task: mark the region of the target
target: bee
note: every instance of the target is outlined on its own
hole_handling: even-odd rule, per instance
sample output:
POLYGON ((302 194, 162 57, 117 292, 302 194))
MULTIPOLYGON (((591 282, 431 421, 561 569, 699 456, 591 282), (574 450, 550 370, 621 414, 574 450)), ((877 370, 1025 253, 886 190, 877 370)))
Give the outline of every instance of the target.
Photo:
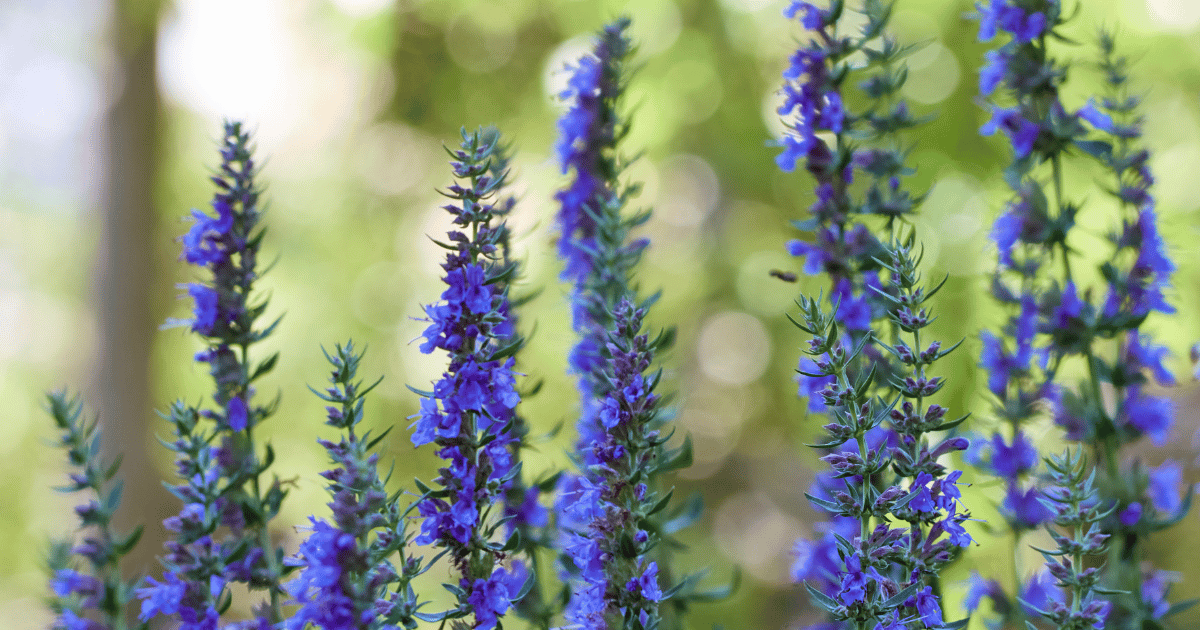
POLYGON ((793 272, 787 272, 776 269, 773 269, 768 272, 770 276, 789 283, 795 283, 797 280, 797 275, 793 272))

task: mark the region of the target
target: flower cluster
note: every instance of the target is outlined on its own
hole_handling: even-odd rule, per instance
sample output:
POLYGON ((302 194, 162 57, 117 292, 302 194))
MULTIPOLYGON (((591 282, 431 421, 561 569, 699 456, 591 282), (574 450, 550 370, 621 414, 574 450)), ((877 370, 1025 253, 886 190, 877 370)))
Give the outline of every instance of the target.
POLYGON ((362 421, 364 397, 379 381, 366 387, 355 380, 361 353, 356 353, 352 343, 337 346, 335 356, 325 355, 334 369, 330 379, 331 386, 317 396, 333 405, 327 407, 327 424, 345 432, 340 441, 318 440, 337 467, 323 472, 331 498, 332 521, 311 518, 311 532, 301 544, 297 556, 286 563, 299 569, 298 577, 284 586, 300 608, 283 623, 285 628, 299 630, 311 626, 325 630, 414 630, 424 615, 417 610, 421 605, 409 583, 431 566, 419 558, 406 557, 405 550, 411 538, 406 532, 408 510, 400 511, 394 495, 390 497, 378 472, 378 455, 370 451, 384 436, 372 437, 369 431, 359 436, 354 429, 362 421), (399 553, 398 563, 390 559, 399 553))
POLYGON ((1060 630, 1102 630, 1112 604, 1098 597, 1112 592, 1097 587, 1101 569, 1095 566, 1087 567, 1084 562, 1084 556, 1101 556, 1105 554, 1109 535, 1102 533, 1100 523, 1114 508, 1104 508, 1093 484, 1095 473, 1089 471, 1082 452, 1068 452, 1063 455, 1046 459, 1049 475, 1044 502, 1052 511, 1051 521, 1059 529, 1046 525, 1058 548, 1054 551, 1043 551, 1048 572, 1056 581, 1054 585, 1070 594, 1069 602, 1065 597, 1052 597, 1048 606, 1034 610, 1060 630))
MULTIPOLYGON (((980 70, 980 94, 994 98, 1001 92, 1016 102, 1007 108, 990 102, 991 118, 980 131, 987 136, 1002 130, 1009 138, 1015 155, 1005 177, 1016 193, 995 223, 991 235, 998 249, 999 265, 992 283, 992 296, 1008 310, 1007 319, 998 333, 981 331, 982 348, 979 366, 988 372, 987 389, 994 397, 994 417, 1001 423, 987 439, 978 439, 966 458, 972 465, 1004 480, 1005 493, 1000 509, 1016 549, 1025 533, 1039 528, 1051 516, 1031 478, 1040 458, 1025 429, 1042 414, 1043 401, 1057 393, 1053 379, 1059 364, 1047 365, 1048 353, 1037 344, 1047 330, 1048 308, 1065 331, 1073 322, 1074 308, 1079 305, 1073 284, 1044 281, 1050 270, 1046 263, 1060 255, 1064 268, 1068 268, 1066 236, 1074 224, 1078 207, 1062 201, 1062 156, 1070 142, 1085 131, 1077 118, 1066 114, 1058 98, 1058 89, 1065 72, 1047 52, 1045 38, 1061 21, 1058 0, 1021 6, 1002 0, 979 3, 979 40, 990 41, 1003 31, 1010 41, 987 54, 987 64, 980 70), (1052 163, 1054 194, 1051 200, 1033 172, 1036 167, 1046 161, 1052 163)), ((1021 606, 1008 600, 996 582, 977 577, 973 593, 986 593, 1005 620, 1037 618, 1027 599, 1046 578, 1039 573, 1023 588, 1021 570, 1014 559, 1015 586, 1021 591, 1021 606)), ((969 596, 968 609, 973 610, 983 595, 969 596)))
POLYGON ((1172 430, 1174 412, 1168 399, 1148 392, 1149 381, 1174 386, 1176 378, 1162 365, 1168 351, 1142 329, 1143 322, 1154 312, 1169 314, 1176 311, 1164 298, 1175 266, 1160 235, 1150 187, 1155 181, 1146 164, 1149 152, 1135 144, 1140 137, 1139 99, 1129 94, 1126 58, 1116 55, 1115 37, 1105 30, 1099 35, 1100 63, 1107 89, 1097 105, 1090 103, 1081 110, 1102 139, 1078 142, 1083 150, 1101 162, 1113 174, 1111 193, 1120 206, 1119 226, 1108 237, 1113 246, 1113 257, 1099 269, 1108 286, 1102 303, 1090 307, 1095 316, 1085 318, 1085 337, 1094 341, 1082 350, 1089 369, 1088 384, 1080 386, 1081 396, 1063 395, 1059 420, 1072 439, 1103 445, 1101 492, 1118 503, 1118 511, 1103 524, 1122 560, 1108 564, 1103 580, 1106 588, 1122 591, 1109 597, 1114 606, 1108 617, 1113 624, 1161 623, 1171 612, 1167 598, 1169 582, 1145 560, 1145 546, 1154 534, 1180 521, 1189 511, 1192 491, 1181 497, 1182 469, 1170 460, 1157 467, 1147 467, 1137 460, 1122 461, 1122 447, 1146 435, 1157 446, 1165 444, 1172 430), (1116 408, 1110 412, 1095 392, 1107 383, 1116 394, 1116 408), (1106 353, 1101 339, 1113 339, 1106 353))
POLYGON ((519 401, 512 357, 524 342, 514 334, 507 284, 501 282, 514 268, 499 261, 498 244, 509 232, 496 223, 491 200, 505 183, 506 173, 493 174, 490 164, 499 147, 499 134, 493 129, 463 132, 460 147, 452 151, 454 176, 467 183, 450 185, 444 194, 460 203, 445 205, 457 228, 449 232, 443 280, 446 285, 441 302, 425 307, 429 323, 421 349, 426 354, 438 349, 449 353, 449 366, 431 392, 424 392, 421 410, 413 424, 412 443, 418 447, 432 442, 439 447, 438 455, 449 463, 436 479, 439 489, 424 491, 418 507, 423 523, 416 544, 434 544, 447 550, 461 581, 451 587, 458 597, 458 608, 446 614, 448 619, 474 614, 475 627, 490 630, 522 594, 522 572, 501 565, 518 542, 514 536, 507 543, 493 541, 503 522, 489 518, 495 504, 500 503, 521 469, 512 459, 514 409, 519 401))
MULTIPOLYGON (((829 437, 815 448, 836 450, 822 458, 845 484, 828 499, 808 494, 809 501, 840 518, 835 527, 851 522, 858 526, 834 537, 836 548, 813 563, 830 573, 827 591, 811 583, 804 584, 816 603, 839 628, 892 630, 911 627, 959 627, 944 622, 938 587, 938 569, 955 557, 955 549, 972 543, 963 528, 957 471, 947 476, 937 457, 967 447, 966 440, 952 436, 931 449, 922 434, 949 429, 961 421, 944 422, 944 409, 934 404, 918 415, 923 399, 939 390, 941 379, 925 377, 924 368, 945 353, 936 344, 916 354, 906 345, 889 346, 916 374, 895 385, 906 403, 885 403, 869 394, 875 371, 852 378, 849 367, 869 341, 869 337, 848 348, 840 341, 837 321, 822 309, 821 300, 802 297, 799 327, 813 336, 804 352, 816 358, 817 375, 834 377, 834 383, 821 392, 832 420, 825 427, 829 437), (887 421, 898 442, 894 448, 870 448, 867 435, 887 421), (891 527, 894 520, 908 521, 909 528, 891 527)), ((891 267, 902 290, 894 317, 922 316, 921 306, 928 294, 916 288, 915 260, 908 258, 906 246, 895 246, 891 267)), ((906 325, 910 333, 925 325, 906 325)))
POLYGON ((659 409, 658 376, 649 372, 657 353, 674 342, 669 330, 651 338, 641 329, 653 297, 639 301, 632 277, 647 241, 631 237, 631 231, 650 217, 648 211, 627 215, 622 211, 639 186, 617 181, 627 163, 617 147, 628 126, 618 112, 627 80, 627 60, 633 48, 626 34, 630 21, 622 17, 601 29, 592 51, 573 67, 568 89, 561 95, 569 104, 560 122, 559 158, 564 172, 574 174, 571 183, 559 195, 560 250, 565 260, 563 278, 571 282, 573 327, 579 338, 569 360, 570 370, 578 376, 581 404, 575 459, 580 473, 561 476, 556 507, 563 568, 571 592, 564 615, 568 622, 584 628, 657 628, 666 614, 684 610, 688 602, 720 598, 729 588, 705 592, 682 588, 695 580, 681 579, 679 588, 665 589, 660 584, 672 582, 669 562, 670 536, 699 516, 699 503, 685 504, 681 510, 666 511, 671 493, 658 489, 660 475, 691 464, 690 441, 672 450, 664 446, 669 435, 659 409), (674 606, 659 605, 669 599, 674 606))
POLYGON ((923 304, 937 291, 921 288, 912 238, 903 243, 893 241, 898 227, 922 200, 902 187, 902 177, 912 174, 898 134, 918 124, 899 95, 907 75, 899 61, 906 51, 885 33, 891 11, 880 2, 866 1, 860 9, 865 23, 859 32, 847 36, 838 30, 845 3, 834 1, 826 10, 804 1, 793 1, 784 16, 800 19, 812 38, 796 52, 784 74, 784 103, 778 111, 789 127, 777 165, 790 172, 801 158, 817 183, 810 218, 795 225, 815 233, 813 242, 793 241, 787 245, 791 254, 804 258, 804 272, 829 276, 832 313, 826 328, 820 320, 809 321, 804 328, 831 335, 816 356, 837 350, 843 358, 802 359, 797 373, 811 412, 831 412, 830 438, 820 445, 833 472, 820 473, 810 495, 815 505, 833 518, 818 541, 797 541, 792 575, 822 597, 815 600, 840 623, 902 623, 900 604, 882 605, 897 593, 880 591, 872 601, 857 590, 845 597, 846 575, 886 568, 869 554, 873 543, 896 549, 877 553, 904 561, 906 575, 887 575, 890 584, 910 584, 919 596, 910 603, 927 624, 942 625, 937 571, 971 541, 962 526, 957 484, 961 471, 949 474, 936 458, 966 447, 966 440, 954 436, 930 445, 925 433, 953 429, 960 421, 945 420, 946 408, 923 404, 944 382, 925 373, 927 368, 954 348, 942 349, 938 341, 922 348, 920 335, 931 319, 923 304), (860 113, 846 106, 843 87, 854 76, 863 76, 857 85, 868 103, 860 113), (885 515, 909 522, 910 528, 869 533, 870 519, 885 515), (904 403, 879 412, 862 407, 873 396, 896 397, 904 403), (865 221, 871 215, 883 218, 885 237, 877 237, 865 221), (883 497, 878 507, 862 508, 873 491, 883 497), (877 337, 875 330, 892 330, 891 339, 877 337), (891 504, 903 493, 921 497, 891 504), (904 333, 913 335, 911 345, 900 338, 904 333), (865 556, 847 550, 858 544, 865 556), (852 60, 863 55, 866 65, 852 60), (850 509, 843 499, 860 506, 850 509))
POLYGON ((559 139, 555 149, 563 173, 572 175, 571 183, 556 195, 559 205, 556 220, 559 231, 558 250, 565 263, 562 278, 571 283, 572 325, 579 338, 568 359, 571 371, 578 375, 582 409, 578 426, 580 447, 586 447, 603 432, 597 420, 606 386, 602 380, 605 346, 613 307, 629 290, 629 277, 648 241, 629 238, 629 231, 649 218, 647 214, 622 218, 620 210, 638 190, 636 186, 622 186, 617 178, 627 165, 616 147, 627 131, 617 110, 625 90, 628 58, 633 48, 626 34, 630 21, 623 17, 605 26, 597 36, 592 54, 582 56, 573 68, 568 88, 559 95, 569 106, 559 121, 559 139))
POLYGON ((659 603, 665 597, 659 582, 659 566, 650 553, 671 529, 664 531, 650 518, 665 509, 670 495, 662 496, 653 487, 656 474, 684 466, 687 457, 683 449, 669 454, 661 448, 666 438, 658 431, 663 422, 658 416, 658 375, 647 374, 656 352, 670 340, 661 335, 652 340, 642 332, 645 309, 623 299, 613 311, 615 321, 607 343, 609 360, 605 374, 610 385, 601 407, 599 421, 606 431, 589 445, 579 459, 593 462, 561 492, 565 525, 564 553, 577 572, 566 617, 569 622, 594 630, 609 628, 612 617, 623 618, 625 628, 654 628, 658 625, 659 603))
MULTIPOLYGON (((1016 539, 1053 516, 1025 481, 1037 463, 1037 453, 1021 428, 1040 417, 1045 400, 1069 439, 1093 446, 1100 476, 1099 495, 1119 507, 1102 522, 1103 530, 1121 547, 1120 562, 1109 563, 1098 578, 1112 589, 1138 593, 1150 582, 1155 597, 1115 596, 1103 615, 1120 624, 1160 619, 1165 588, 1159 574, 1142 566, 1140 547, 1151 533, 1181 518, 1178 485, 1163 493, 1155 491, 1177 468, 1147 469, 1135 461, 1131 467, 1121 462, 1120 447, 1146 435, 1161 445, 1172 427, 1169 402, 1146 391, 1147 373, 1164 386, 1175 382, 1162 363, 1167 352, 1140 329, 1151 312, 1174 312, 1164 296, 1173 267, 1156 224, 1147 151, 1134 146, 1141 123, 1134 115, 1139 99, 1129 96, 1125 59, 1116 55, 1112 34, 1101 32, 1099 69, 1104 73, 1107 93, 1072 112, 1059 101, 1067 69, 1052 58, 1048 43, 1065 21, 1056 0, 1019 4, 997 0, 980 6, 980 40, 990 40, 1003 31, 1009 42, 989 53, 980 77, 981 94, 1011 98, 1011 107, 990 104, 993 119, 980 130, 986 135, 1002 129, 1009 137, 1015 157, 1005 176, 1016 193, 993 228, 1001 269, 993 283, 993 295, 1011 311, 1000 336, 984 331, 981 366, 989 371, 988 387, 997 400, 996 416, 1010 426, 1009 439, 999 432, 972 455, 972 462, 1007 480, 1007 493, 1001 509, 1016 539), (1107 284, 1100 302, 1092 302, 1093 290, 1079 286, 1071 265, 1076 253, 1068 242, 1082 207, 1068 199, 1063 184, 1064 162, 1072 148, 1099 161, 1116 179, 1110 191, 1120 209, 1119 226, 1111 235, 1112 257, 1097 270, 1107 284), (1064 363, 1081 359, 1088 377, 1073 389, 1054 382, 1064 363), (1049 163, 1051 192, 1039 182, 1039 167, 1049 163), (1106 385, 1114 389, 1117 404, 1110 406, 1101 391, 1106 385), (1057 279, 1048 262, 1061 261, 1062 273, 1057 279)), ((1031 617, 1029 609, 1006 604, 996 607, 1005 616, 1031 617)))
POLYGON ((63 492, 93 492, 96 498, 77 506, 75 510, 80 520, 80 529, 85 532, 79 545, 68 539, 52 547, 48 564, 53 574, 50 586, 54 595, 51 605, 56 614, 53 630, 122 630, 126 629, 125 608, 132 599, 137 581, 130 583, 123 580, 120 569, 120 560, 134 548, 143 532, 141 527, 123 535, 113 531, 112 520, 121 500, 123 483, 114 479, 120 462, 104 462, 100 455, 100 435, 95 421, 89 423, 82 419, 82 405, 77 398, 69 398, 64 391, 48 395, 48 411, 62 434, 59 445, 66 450, 68 461, 75 470, 69 474, 70 484, 57 489, 63 492), (86 561, 86 569, 81 570, 77 557, 86 561))
MULTIPOLYGON (((777 109, 788 129, 776 164, 789 173, 800 159, 815 180, 815 201, 809 209, 810 218, 793 224, 802 230, 814 232, 812 241, 794 240, 786 245, 790 254, 804 259, 803 271, 810 275, 825 274, 831 281, 829 299, 841 330, 856 342, 887 316, 888 302, 882 297, 879 258, 885 256, 882 240, 863 220, 872 216, 884 219, 883 233, 888 234, 896 221, 914 212, 922 197, 912 195, 902 184, 902 179, 914 171, 904 163, 908 152, 898 134, 919 124, 899 95, 907 75, 899 61, 908 52, 885 32, 891 12, 878 0, 865 1, 860 9, 865 25, 854 35, 841 34, 838 23, 846 7, 840 0, 823 9, 802 0, 794 0, 784 13, 790 19, 798 17, 812 38, 797 50, 784 73, 783 104, 777 109), (860 112, 847 108, 844 93, 848 82, 860 77, 857 87, 867 103, 860 112), (865 55, 865 66, 852 60, 865 55)), ((808 398, 810 412, 821 413, 824 407, 819 393, 831 380, 805 375, 815 371, 809 359, 801 360, 800 393, 808 398)), ((862 354, 864 360, 889 377, 893 368, 881 349, 870 343, 862 354)))
POLYGON ((211 179, 218 189, 212 203, 216 216, 193 210, 193 228, 182 237, 184 260, 211 272, 211 281, 186 285, 194 302, 193 317, 185 322, 207 345, 194 359, 209 366, 216 388, 213 398, 218 409, 201 409, 176 401, 168 414, 176 439, 166 445, 175 452, 180 484, 168 487, 184 504, 179 514, 163 521, 175 539, 167 542, 162 583, 150 578, 138 594, 142 601, 142 620, 161 615, 177 616, 185 630, 208 630, 216 628, 233 595, 226 585, 234 581, 268 592, 268 600, 256 609, 255 619, 226 627, 266 628, 283 620, 281 583, 289 570, 282 565, 283 551, 272 542, 268 529, 286 494, 278 478, 265 487, 261 480, 275 457, 269 445, 260 458, 252 430, 273 413, 276 405, 253 405, 254 382, 274 368, 278 353, 252 365, 249 348, 270 334, 278 321, 260 329, 255 324, 268 305, 265 300, 254 304, 253 285, 258 278, 257 257, 263 234, 258 200, 261 192, 254 180, 256 170, 248 134, 237 121, 225 124, 219 171, 211 179))

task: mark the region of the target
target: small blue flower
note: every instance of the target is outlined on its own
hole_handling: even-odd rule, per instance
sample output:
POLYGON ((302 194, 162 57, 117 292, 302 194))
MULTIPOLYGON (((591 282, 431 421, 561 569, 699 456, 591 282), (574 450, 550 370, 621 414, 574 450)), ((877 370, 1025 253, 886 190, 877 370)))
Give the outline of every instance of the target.
POLYGON ((842 604, 849 605, 859 602, 865 601, 867 584, 882 578, 872 566, 864 573, 861 558, 855 554, 845 558, 845 570, 842 576, 840 589, 836 599, 842 604))
POLYGON ((997 474, 1008 479, 1014 479, 1034 469, 1038 462, 1038 453, 1034 446, 1025 436, 1023 432, 1019 431, 1015 435, 1011 446, 1007 445, 1001 435, 993 435, 992 442, 993 446, 992 467, 997 474))
POLYGON ((206 285, 193 283, 186 286, 189 294, 194 301, 193 318, 191 322, 192 330, 203 335, 209 335, 213 333, 222 316, 219 306, 220 297, 217 291, 206 285))
POLYGON ((1161 466, 1148 470, 1148 482, 1147 493, 1155 509, 1160 515, 1167 516, 1174 515, 1181 505, 1180 487, 1183 482, 1183 472, 1181 467, 1178 463, 1168 459, 1161 466))
POLYGON ((1140 387, 1130 387, 1122 411, 1124 420, 1127 424, 1143 434, 1149 435, 1154 444, 1158 446, 1165 445, 1169 437, 1173 414, 1173 409, 1169 399, 1152 396, 1143 393, 1140 387))
POLYGON ((985 4, 981 2, 975 5, 980 14, 979 41, 985 42, 995 38, 998 28, 1010 33, 1018 43, 1029 43, 1046 32, 1047 23, 1045 15, 1039 12, 1028 13, 1020 7, 1011 5, 1008 0, 992 0, 985 4))
POLYGON ((951 516, 947 516, 946 518, 939 522, 952 545, 963 548, 969 547, 974 541, 962 524, 962 519, 951 516))
POLYGON ((1070 328, 1074 320, 1078 320, 1082 315, 1084 305, 1078 294, 1075 282, 1068 281, 1061 291, 1058 303, 1054 310, 1048 324, 1055 330, 1062 330, 1070 328))
POLYGON ((228 402, 226 416, 228 425, 230 429, 236 432, 244 431, 247 427, 248 419, 248 409, 245 400, 240 396, 234 396, 228 402))
POLYGON ((798 240, 790 240, 786 246, 787 250, 792 256, 804 258, 805 262, 803 269, 806 274, 811 275, 815 275, 823 273, 826 262, 832 259, 824 248, 816 244, 810 244, 804 241, 798 240))
POLYGON ((174 615, 180 611, 181 602, 186 592, 187 584, 180 580, 173 572, 168 571, 163 574, 164 581, 160 583, 148 576, 145 578, 146 586, 139 588, 137 592, 142 602, 139 619, 144 622, 158 615, 174 615))
POLYGON ((1061 589, 1056 586, 1056 579, 1043 569, 1037 573, 1021 588, 1020 599, 1021 605, 1027 615, 1031 617, 1039 616, 1034 608, 1045 610, 1050 610, 1053 604, 1061 604, 1065 602, 1065 595, 1061 589))
POLYGON ((1017 108, 1010 108, 992 107, 992 118, 980 128, 980 133, 984 135, 994 135, 998 130, 1002 130, 1009 136, 1015 155, 1018 159, 1027 157, 1032 151, 1034 144, 1040 135, 1041 129, 1039 125, 1026 119, 1017 108))
POLYGON ((992 94, 1004 79, 1007 72, 1009 57, 1001 50, 990 50, 985 53, 987 63, 980 69, 979 84, 979 92, 987 97, 992 94))
POLYGON ((1077 113, 1077 115, 1098 130, 1110 133, 1114 133, 1114 123, 1110 115, 1097 109, 1093 101, 1090 99, 1077 113))
POLYGON ((937 596, 935 596, 930 586, 927 586, 918 592, 915 598, 915 605, 922 621, 926 627, 935 628, 942 625, 942 611, 937 596))
POLYGON ((474 611, 476 622, 474 627, 480 630, 491 630, 497 626, 498 621, 509 609, 511 602, 508 587, 508 575, 503 569, 497 568, 488 579, 478 578, 471 586, 468 601, 474 611))
POLYGON ((1119 512, 1118 519, 1123 526, 1128 527, 1134 527, 1140 520, 1143 513, 1143 507, 1141 503, 1134 501, 1119 512))
POLYGON ((978 609, 984 596, 995 601, 1005 601, 1005 595, 1001 586, 994 580, 982 578, 977 571, 973 571, 968 581, 967 593, 963 601, 963 605, 967 612, 971 613, 978 609))
POLYGON ((1167 594, 1173 581, 1177 579, 1176 574, 1160 570, 1152 570, 1144 572, 1141 588, 1141 598, 1149 611, 1152 619, 1158 620, 1166 616, 1171 608, 1171 604, 1167 599, 1167 594))
POLYGON ((630 580, 625 588, 632 593, 639 594, 646 599, 653 602, 657 602, 661 601, 663 594, 658 584, 658 567, 656 562, 650 562, 643 573, 639 576, 630 580))
POLYGON ((826 25, 829 18, 829 13, 804 0, 792 0, 788 7, 785 9, 783 15, 789 19, 794 19, 797 14, 803 12, 802 23, 805 28, 809 30, 820 30, 826 25))
POLYGON ((1035 529, 1051 517, 1050 510, 1038 499, 1038 492, 1036 488, 1021 489, 1017 483, 1010 483, 1000 508, 1003 515, 1015 524, 1025 529, 1035 529))

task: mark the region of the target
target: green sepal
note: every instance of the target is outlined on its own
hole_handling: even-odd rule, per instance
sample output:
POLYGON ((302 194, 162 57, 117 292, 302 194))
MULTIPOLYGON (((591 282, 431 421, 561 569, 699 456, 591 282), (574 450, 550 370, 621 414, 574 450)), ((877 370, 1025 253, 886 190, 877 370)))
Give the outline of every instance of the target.
POLYGON ((806 581, 804 585, 809 594, 814 604, 826 612, 833 613, 841 607, 835 600, 819 590, 813 587, 806 581))

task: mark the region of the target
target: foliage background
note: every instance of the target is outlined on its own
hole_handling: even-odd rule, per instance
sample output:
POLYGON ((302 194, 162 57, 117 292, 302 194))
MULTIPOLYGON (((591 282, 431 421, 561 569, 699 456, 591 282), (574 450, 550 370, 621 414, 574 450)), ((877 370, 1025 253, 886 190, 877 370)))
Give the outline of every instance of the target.
MULTIPOLYGON (((645 231, 653 243, 639 274, 643 288, 664 291, 653 325, 679 327, 679 344, 665 360, 681 426, 696 440, 696 464, 680 476, 676 497, 700 491, 708 506, 682 563, 725 577, 734 564, 746 570, 745 585, 731 601, 695 610, 693 627, 772 628, 803 625, 811 613, 806 596, 786 578, 792 540, 811 531, 813 513, 803 498, 815 461, 803 444, 817 432, 791 382, 801 336, 783 317, 799 292, 822 289, 819 279, 788 285, 768 277, 770 269, 800 270, 782 248, 813 198, 807 178, 774 168, 775 89, 801 28, 782 19, 783 0, 178 0, 174 2, 38 0, 0 4, 0 233, 0 472, 0 616, 23 627, 44 627, 42 543, 73 528, 70 500, 49 491, 63 473, 40 393, 69 384, 99 410, 115 449, 130 452, 127 520, 154 523, 176 507, 157 484, 172 468, 154 436, 166 428, 152 413, 176 398, 205 398, 209 377, 190 361, 196 342, 180 329, 158 330, 158 322, 187 315, 174 284, 189 281, 173 239, 186 229, 179 217, 208 203, 207 173, 222 116, 243 118, 256 130, 270 206, 265 250, 279 260, 262 284, 284 322, 270 344, 284 353, 261 392, 284 394, 282 410, 265 430, 281 455, 275 470, 296 482, 276 533, 295 548, 295 525, 322 509, 322 407, 302 386, 323 383, 325 367, 318 346, 352 338, 370 348, 361 373, 387 375, 368 405, 368 424, 406 427, 418 401, 403 385, 425 386, 444 363, 417 351, 420 305, 437 299, 439 250, 428 240, 449 227, 434 190, 450 182, 440 144, 454 142, 460 127, 496 123, 518 146, 515 177, 522 199, 513 218, 527 262, 524 288, 542 291, 522 318, 538 327, 523 358, 529 377, 547 384, 525 407, 538 432, 573 423, 574 388, 563 367, 572 336, 552 244, 553 191, 563 182, 551 157, 562 65, 586 49, 592 31, 619 13, 632 14, 643 66, 630 91, 637 115, 627 148, 646 151, 629 176, 647 183, 639 202, 656 210, 645 231)), ((984 292, 994 256, 986 233, 1005 196, 999 172, 1008 158, 1002 139, 980 137, 975 74, 983 55, 963 0, 899 0, 893 22, 901 42, 927 42, 911 59, 907 97, 937 118, 916 137, 917 187, 933 188, 918 221, 930 274, 951 276, 937 303, 939 339, 969 339, 944 365, 951 383, 942 396, 985 426, 988 406, 976 387, 977 330, 999 320, 984 292)), ((1118 23, 1146 100, 1146 131, 1166 238, 1179 265, 1174 318, 1154 317, 1148 324, 1173 349, 1172 370, 1188 376, 1187 348, 1200 336, 1196 181, 1200 160, 1200 6, 1191 0, 1088 0, 1073 23, 1080 46, 1059 48, 1084 61, 1097 25, 1118 23)), ((1157 563, 1182 572, 1176 600, 1200 594, 1200 573, 1188 552, 1200 541, 1200 517, 1192 516, 1154 544, 1157 563)), ((1177 391, 1178 431, 1167 448, 1144 452, 1147 462, 1179 459, 1196 482, 1197 387, 1187 378, 1177 391)), ((976 526, 977 546, 949 577, 961 581, 972 566, 994 576, 1008 576, 1012 545, 976 526)), ((415 452, 402 429, 387 441, 399 480, 433 476, 432 452, 415 452)), ((563 466, 568 431, 541 445, 527 471, 563 466)), ((1106 220, 1097 214, 1083 217, 1091 233, 1074 242, 1085 256, 1102 257, 1106 220)), ((1099 199, 1097 172, 1076 167, 1066 181, 1079 198, 1099 199)), ((967 499, 978 517, 988 519, 998 489, 984 482, 967 499)), ((159 540, 150 535, 136 561, 152 571, 159 540)), ((1077 87, 1096 75, 1082 63, 1071 72, 1077 87)), ((1047 427, 1038 445, 1053 449, 1059 434, 1047 427)), ((1031 569, 1038 559, 1026 549, 1020 562, 1031 569)))

